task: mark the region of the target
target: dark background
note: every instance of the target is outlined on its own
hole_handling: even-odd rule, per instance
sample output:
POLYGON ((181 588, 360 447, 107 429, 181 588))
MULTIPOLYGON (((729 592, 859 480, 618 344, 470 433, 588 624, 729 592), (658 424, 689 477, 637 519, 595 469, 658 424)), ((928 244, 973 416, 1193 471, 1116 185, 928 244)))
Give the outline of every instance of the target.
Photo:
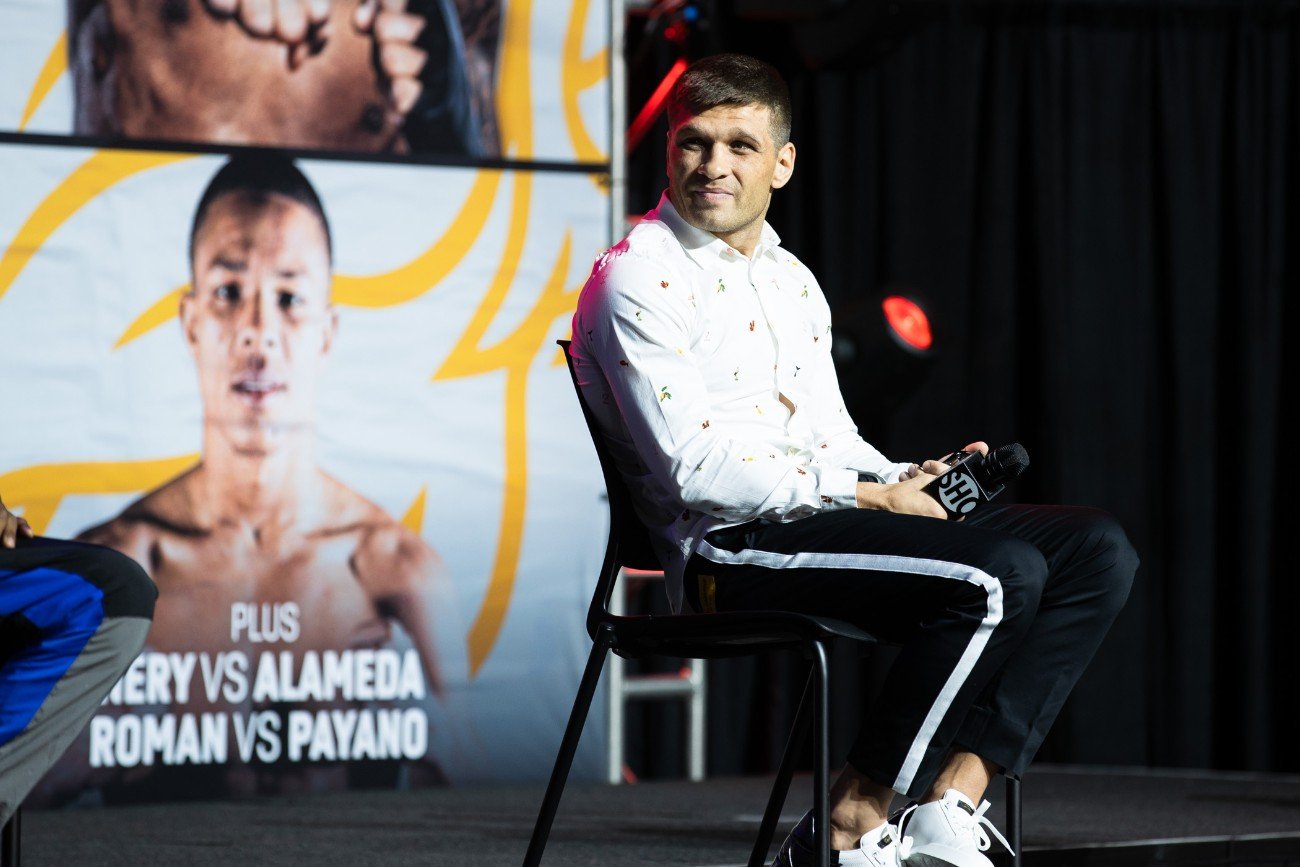
MULTIPOLYGON (((1300 772, 1296 567, 1288 537, 1300 530, 1283 414, 1296 393, 1297 349, 1286 337, 1300 322, 1296 297, 1300 137, 1300 4, 1289 2, 927 2, 718 0, 702 4, 679 44, 662 35, 671 17, 629 20, 629 116, 633 116, 680 50, 692 59, 715 51, 742 50, 776 64, 792 85, 797 162, 793 183, 776 194, 769 218, 788 248, 815 270, 836 312, 837 341, 875 333, 877 302, 887 289, 910 293, 930 310, 937 349, 922 381, 861 364, 841 368, 844 389, 864 434, 895 460, 935 457, 970 439, 1024 443, 1034 464, 1008 494, 1018 500, 1094 505, 1118 516, 1143 560, 1132 597, 1039 755, 1039 760, 1300 772)), ((805 669, 796 658, 710 663, 709 772, 734 773, 770 769, 805 669)), ((641 776, 681 772, 677 710, 651 705, 632 715, 630 767, 641 776)), ((838 750, 845 750, 885 659, 839 659, 838 750)), ((652 208, 663 188, 663 122, 630 157, 629 212, 652 208)))

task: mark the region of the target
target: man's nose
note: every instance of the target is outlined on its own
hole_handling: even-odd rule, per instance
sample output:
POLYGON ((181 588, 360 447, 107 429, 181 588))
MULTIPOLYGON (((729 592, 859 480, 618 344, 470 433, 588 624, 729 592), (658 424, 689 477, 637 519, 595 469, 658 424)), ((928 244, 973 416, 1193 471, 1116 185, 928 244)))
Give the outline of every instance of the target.
POLYGON ((697 172, 709 178, 717 178, 725 175, 728 170, 728 154, 724 145, 718 144, 707 149, 699 166, 697 172))
POLYGON ((257 351, 268 351, 277 347, 280 339, 278 318, 274 315, 274 300, 268 297, 267 293, 255 292, 248 300, 239 336, 239 341, 242 348, 257 351))

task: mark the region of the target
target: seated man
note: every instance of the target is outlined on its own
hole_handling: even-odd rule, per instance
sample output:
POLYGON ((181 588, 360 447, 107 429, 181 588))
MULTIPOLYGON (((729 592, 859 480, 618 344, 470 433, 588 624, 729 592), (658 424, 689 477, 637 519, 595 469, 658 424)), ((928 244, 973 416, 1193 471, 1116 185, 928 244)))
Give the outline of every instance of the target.
MULTIPOLYGON (((789 182, 795 162, 788 89, 773 68, 743 55, 721 55, 698 61, 680 77, 669 97, 668 190, 655 210, 597 262, 577 304, 572 352, 580 385, 658 548, 675 610, 788 609, 847 620, 902 646, 896 662, 831 791, 830 843, 842 863, 930 865, 988 865, 988 822, 976 807, 994 772, 1021 775, 1125 600, 1138 562, 1121 528, 1102 511, 1070 507, 990 505, 954 523, 923 488, 947 468, 941 462, 893 463, 859 437, 841 396, 832 362, 830 310, 812 273, 785 249, 764 219, 773 191, 789 182), (895 792, 918 801, 899 829, 886 821, 895 792)), ((815 863, 810 820, 805 816, 780 849, 779 865, 815 863)))
POLYGON ((26 522, 9 511, 0 500, 0 824, 7 822, 29 791, 82 730, 104 698, 142 648, 153 611, 156 589, 140 567, 126 556, 99 546, 34 537, 26 522))

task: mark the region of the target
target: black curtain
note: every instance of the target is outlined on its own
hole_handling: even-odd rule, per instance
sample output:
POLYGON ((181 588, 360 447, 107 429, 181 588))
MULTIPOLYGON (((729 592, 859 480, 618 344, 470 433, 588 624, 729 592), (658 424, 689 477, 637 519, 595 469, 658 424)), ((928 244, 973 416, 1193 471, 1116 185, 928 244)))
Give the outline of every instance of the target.
MULTIPOLYGON (((1010 493, 1018 500, 1098 505, 1119 517, 1143 560, 1132 597, 1039 755, 1048 760, 1300 771, 1295 719, 1300 718, 1300 592, 1290 536, 1300 530, 1284 412, 1297 395, 1298 352, 1287 334, 1299 326, 1300 181, 1297 100, 1300 95, 1300 4, 1187 2, 861 3, 809 22, 743 22, 717 7, 707 49, 751 52, 781 67, 793 86, 798 154, 794 182, 776 195, 769 218, 787 246, 813 268, 839 315, 837 331, 876 327, 859 312, 889 289, 902 289, 927 304, 937 348, 927 379, 902 396, 856 367, 845 387, 863 431, 895 460, 936 456, 969 439, 1024 443, 1034 463, 1010 493)), ((770 756, 782 716, 765 699, 770 677, 794 684, 794 665, 766 663, 720 669, 714 679, 715 771, 758 769, 770 756)), ((649 208, 662 185, 662 162, 641 154, 634 166, 632 204, 649 208)), ((861 707, 851 701, 836 729, 848 730, 861 707)))

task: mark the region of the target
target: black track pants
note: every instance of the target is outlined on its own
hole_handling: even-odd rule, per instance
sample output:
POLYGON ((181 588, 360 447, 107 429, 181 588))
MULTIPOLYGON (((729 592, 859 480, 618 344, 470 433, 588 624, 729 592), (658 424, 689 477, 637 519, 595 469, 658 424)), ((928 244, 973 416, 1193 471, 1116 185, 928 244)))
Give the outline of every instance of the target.
POLYGON ((964 747, 1016 775, 1021 775, 1126 599, 1139 561, 1120 526, 1104 512, 1083 507, 1016 506, 984 507, 962 523, 869 510, 840 510, 785 524, 755 522, 710 533, 686 568, 686 597, 697 610, 787 609, 846 620, 902 647, 878 700, 849 754, 849 763, 868 777, 912 798, 925 795, 954 745, 964 747))

